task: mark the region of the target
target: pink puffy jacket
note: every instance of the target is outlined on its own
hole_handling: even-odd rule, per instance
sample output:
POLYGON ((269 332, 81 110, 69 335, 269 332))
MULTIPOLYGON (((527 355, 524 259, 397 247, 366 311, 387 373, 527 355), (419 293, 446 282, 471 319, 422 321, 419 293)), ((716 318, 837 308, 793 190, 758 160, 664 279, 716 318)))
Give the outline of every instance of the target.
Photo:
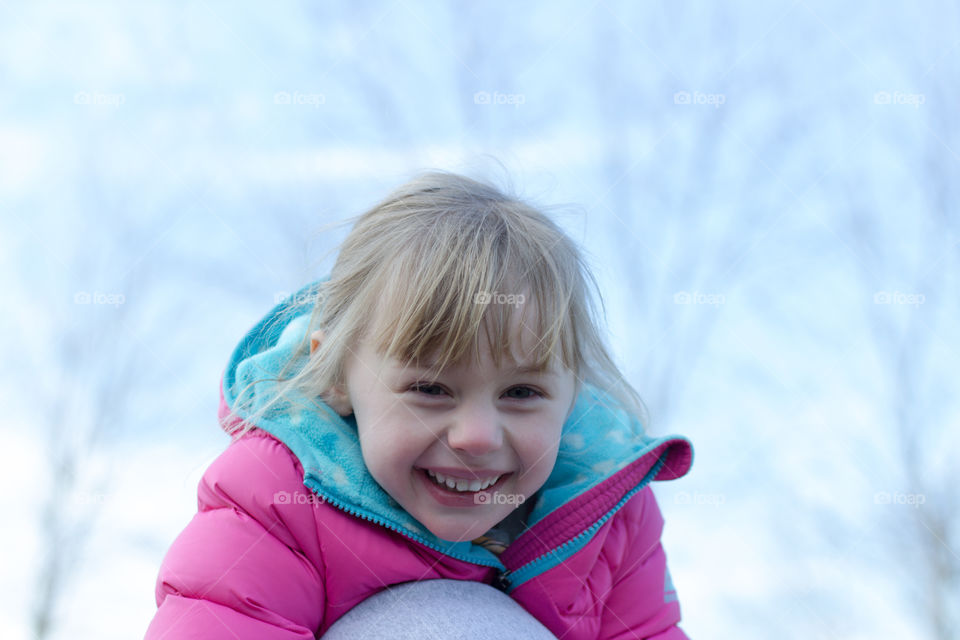
MULTIPOLYGON (((660 540, 664 522, 648 482, 684 476, 693 461, 691 444, 681 436, 630 439, 622 416, 597 407, 596 396, 584 395, 567 422, 555 471, 537 495, 529 526, 499 557, 478 545, 438 540, 397 505, 366 475, 361 456, 344 457, 344 452, 355 450, 336 439, 350 437, 351 422, 341 423, 333 412, 266 418, 246 435, 233 441, 204 474, 198 490, 198 512, 174 542, 164 559, 156 586, 157 612, 145 635, 149 640, 194 638, 289 639, 318 637, 355 605, 392 584, 442 578, 497 584, 557 636, 569 640, 628 638, 682 639, 679 605, 660 540)), ((236 388, 290 357, 293 343, 302 338, 306 325, 293 322, 278 328, 266 320, 276 319, 279 306, 238 345, 222 382, 220 417, 226 427, 236 388)))

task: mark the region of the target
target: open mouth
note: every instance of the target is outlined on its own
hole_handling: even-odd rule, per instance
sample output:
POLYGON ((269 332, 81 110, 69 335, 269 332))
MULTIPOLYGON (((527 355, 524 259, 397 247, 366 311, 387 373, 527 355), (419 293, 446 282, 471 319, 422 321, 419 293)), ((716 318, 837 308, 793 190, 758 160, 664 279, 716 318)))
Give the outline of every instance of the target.
POLYGON ((424 469, 418 469, 419 473, 429 485, 437 490, 452 496, 473 496, 479 493, 497 491, 513 473, 506 473, 495 477, 472 480, 454 479, 439 473, 424 469))
POLYGON ((494 476, 486 478, 473 479, 469 479, 456 478, 426 469, 427 475, 436 482, 439 486, 444 487, 452 491, 463 492, 475 492, 486 489, 499 481, 504 474, 494 476))

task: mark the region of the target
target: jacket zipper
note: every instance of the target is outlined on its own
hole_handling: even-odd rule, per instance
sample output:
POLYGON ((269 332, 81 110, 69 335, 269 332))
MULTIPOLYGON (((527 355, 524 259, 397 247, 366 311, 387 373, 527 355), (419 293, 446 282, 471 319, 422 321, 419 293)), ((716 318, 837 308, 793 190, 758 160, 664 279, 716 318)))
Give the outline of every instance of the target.
POLYGON ((506 593, 510 591, 512 582, 510 577, 512 574, 511 570, 507 569, 498 573, 493 583, 494 587, 506 593))
POLYGON ((495 568, 500 572, 505 571, 505 567, 497 558, 486 561, 476 558, 470 558, 443 548, 408 530, 392 523, 380 517, 361 512, 349 505, 330 497, 313 486, 306 485, 326 502, 345 512, 357 517, 374 523, 401 534, 422 545, 435 550, 447 556, 472 564, 495 568))
POLYGON ((631 498, 649 484, 665 463, 665 456, 662 457, 654 464, 636 487, 625 495, 612 509, 589 528, 577 536, 526 562, 518 562, 518 567, 514 569, 507 569, 499 573, 494 586, 509 594, 515 587, 516 575, 521 574, 520 585, 534 576, 524 576, 534 571, 537 566, 587 537, 592 537, 597 530, 631 498))

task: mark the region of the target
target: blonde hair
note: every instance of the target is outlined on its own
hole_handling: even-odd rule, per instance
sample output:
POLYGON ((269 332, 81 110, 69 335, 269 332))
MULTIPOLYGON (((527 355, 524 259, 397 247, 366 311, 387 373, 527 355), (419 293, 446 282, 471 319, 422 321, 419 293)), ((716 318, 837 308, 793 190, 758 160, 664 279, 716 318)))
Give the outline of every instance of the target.
POLYGON ((237 405, 231 409, 232 434, 239 436, 288 394, 314 400, 345 381, 345 367, 350 351, 362 339, 369 339, 380 355, 414 365, 432 358, 436 373, 465 356, 471 347, 479 348, 481 330, 485 332, 497 367, 504 353, 512 354, 512 322, 515 313, 539 339, 532 351, 533 365, 545 370, 557 359, 576 375, 579 388, 587 382, 610 396, 645 425, 647 413, 641 398, 626 380, 607 351, 599 326, 602 301, 597 284, 574 242, 543 213, 485 183, 451 173, 430 171, 403 185, 358 218, 339 250, 328 280, 319 282, 308 330, 276 381, 276 395, 250 415, 239 414, 245 392, 237 393, 237 405), (309 334, 321 328, 326 336, 311 355, 309 334), (532 320, 525 314, 530 302, 536 312, 532 320))

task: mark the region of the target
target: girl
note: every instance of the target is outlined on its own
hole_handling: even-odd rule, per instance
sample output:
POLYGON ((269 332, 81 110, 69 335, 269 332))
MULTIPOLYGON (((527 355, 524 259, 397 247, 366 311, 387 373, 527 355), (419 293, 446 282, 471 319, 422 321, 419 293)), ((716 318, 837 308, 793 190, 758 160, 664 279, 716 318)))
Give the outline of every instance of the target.
MULTIPOLYGON (((396 584, 432 580, 470 581, 496 586, 555 635, 566 639, 623 638, 681 639, 680 610, 660 541, 663 521, 649 483, 684 476, 692 462, 692 445, 683 437, 650 438, 643 433, 644 405, 614 364, 602 340, 591 295, 596 286, 573 242, 541 212, 487 185, 453 174, 429 173, 401 187, 359 219, 341 247, 331 274, 274 307, 236 347, 221 383, 220 420, 233 442, 205 473, 199 487, 199 511, 165 556, 156 587, 157 611, 147 638, 311 638, 324 635, 354 606, 396 584)), ((488 612, 507 625, 515 611, 494 608, 488 612)), ((395 598, 396 619, 409 608, 395 598)))

